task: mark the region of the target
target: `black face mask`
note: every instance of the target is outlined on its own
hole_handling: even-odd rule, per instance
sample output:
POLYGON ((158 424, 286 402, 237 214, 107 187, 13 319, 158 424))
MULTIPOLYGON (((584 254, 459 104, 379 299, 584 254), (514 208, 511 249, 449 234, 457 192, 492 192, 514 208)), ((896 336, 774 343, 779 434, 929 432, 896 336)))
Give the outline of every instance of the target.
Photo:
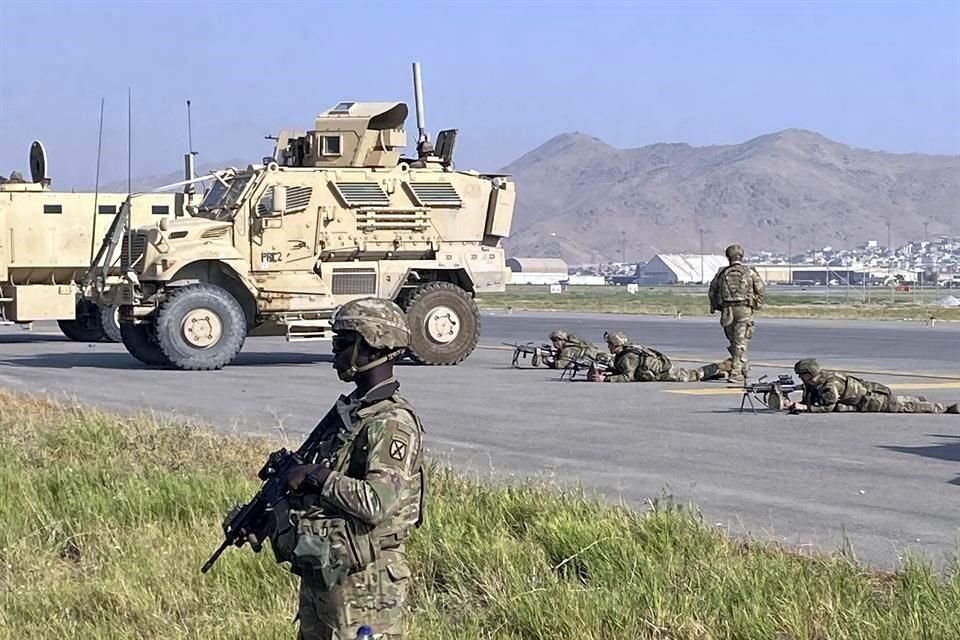
POLYGON ((350 332, 335 335, 333 339, 333 349, 334 359, 333 366, 341 380, 347 382, 353 381, 357 373, 361 373, 370 370, 387 362, 395 356, 397 352, 372 351, 359 333, 350 332))

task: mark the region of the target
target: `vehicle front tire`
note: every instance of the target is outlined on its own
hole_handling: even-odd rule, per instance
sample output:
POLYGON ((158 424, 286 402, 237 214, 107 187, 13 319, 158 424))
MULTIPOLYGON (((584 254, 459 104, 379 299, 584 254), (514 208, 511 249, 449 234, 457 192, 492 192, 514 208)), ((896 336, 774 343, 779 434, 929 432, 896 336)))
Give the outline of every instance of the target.
POLYGON ((480 334, 480 316, 478 307, 469 293, 452 283, 436 281, 428 283, 418 288, 402 302, 411 333, 411 341, 408 353, 418 363, 432 365, 454 365, 466 359, 476 347, 480 334))
POLYGON ((152 328, 149 323, 134 324, 130 322, 121 322, 119 326, 121 341, 129 353, 139 361, 149 366, 169 366, 170 363, 157 342, 152 328))
POLYGON ((220 287, 209 284, 193 284, 175 288, 161 305, 156 319, 156 332, 160 347, 173 366, 185 370, 218 370, 233 361, 245 342, 247 330, 246 318, 240 305, 230 293, 220 287))

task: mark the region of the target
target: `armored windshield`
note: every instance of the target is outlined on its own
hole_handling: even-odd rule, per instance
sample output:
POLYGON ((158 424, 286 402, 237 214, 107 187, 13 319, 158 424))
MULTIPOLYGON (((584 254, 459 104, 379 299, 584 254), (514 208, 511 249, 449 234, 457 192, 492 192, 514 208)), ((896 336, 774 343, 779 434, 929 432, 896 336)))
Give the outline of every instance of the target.
POLYGON ((224 220, 232 218, 240 201, 241 197, 254 174, 242 174, 235 177, 216 180, 205 196, 195 216, 217 220, 224 220))

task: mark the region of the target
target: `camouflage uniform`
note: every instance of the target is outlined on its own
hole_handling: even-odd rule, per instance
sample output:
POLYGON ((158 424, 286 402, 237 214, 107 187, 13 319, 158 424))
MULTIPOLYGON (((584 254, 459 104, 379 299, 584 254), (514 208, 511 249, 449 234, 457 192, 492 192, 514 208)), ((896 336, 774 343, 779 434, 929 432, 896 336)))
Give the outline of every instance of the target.
MULTIPOLYGON (((392 377, 358 397, 356 391, 347 396, 341 396, 319 426, 322 434, 316 453, 305 462, 319 464, 332 470, 319 487, 290 495, 291 523, 296 525, 297 545, 306 537, 328 535, 329 518, 341 518, 353 535, 349 545, 363 560, 338 584, 330 586, 317 571, 297 571, 296 561, 292 561, 294 571, 300 573, 299 614, 301 640, 353 640, 360 625, 371 625, 378 639, 399 640, 403 639, 403 611, 407 598, 411 573, 406 557, 405 542, 412 530, 420 524, 424 494, 422 459, 422 425, 409 403, 398 393, 399 383, 392 377)), ((364 326, 364 340, 379 348, 384 341, 388 347, 406 346, 402 339, 390 341, 390 328, 364 326)), ((358 300, 343 306, 334 321, 334 332, 338 331, 338 317, 356 307, 358 300)), ((377 310, 360 308, 360 312, 371 313, 377 310)), ((404 318, 398 307, 392 311, 404 318)))
POLYGON ((549 337, 556 351, 554 356, 547 361, 548 366, 557 369, 565 369, 570 363, 572 359, 583 357, 595 358, 599 353, 598 349, 590 342, 574 334, 570 334, 564 331, 552 331, 549 337))
POLYGON ((814 377, 810 383, 805 382, 802 403, 807 406, 807 411, 815 413, 834 412, 934 413, 958 413, 958 408, 956 404, 948 406, 941 403, 930 402, 921 397, 894 395, 889 387, 878 383, 861 379, 844 372, 821 369, 815 359, 805 359, 797 362, 794 369, 797 374, 809 374, 814 377))
POLYGON ((720 321, 729 344, 728 351, 731 356, 731 379, 738 380, 744 379, 748 373, 747 345, 753 334, 754 326, 753 313, 761 308, 765 292, 765 286, 758 273, 752 268, 742 264, 743 250, 739 245, 732 245, 726 248, 726 256, 731 263, 717 272, 709 287, 710 312, 721 311, 720 321))
POLYGON ((721 372, 729 370, 728 366, 724 363, 709 364, 695 369, 674 368, 669 358, 664 354, 649 347, 630 344, 626 336, 620 332, 607 335, 608 344, 616 350, 613 365, 613 373, 605 378, 605 382, 690 382, 718 378, 721 372))

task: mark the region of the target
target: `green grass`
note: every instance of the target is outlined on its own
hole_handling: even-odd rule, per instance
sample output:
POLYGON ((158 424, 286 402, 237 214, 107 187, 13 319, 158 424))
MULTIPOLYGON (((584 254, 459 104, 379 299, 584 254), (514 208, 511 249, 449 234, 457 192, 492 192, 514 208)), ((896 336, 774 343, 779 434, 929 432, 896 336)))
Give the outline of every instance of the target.
MULTIPOLYGON (((960 566, 941 574, 916 561, 893 573, 875 573, 841 555, 812 557, 784 551, 770 544, 732 540, 702 521, 694 510, 656 499, 642 512, 601 502, 581 493, 535 483, 490 485, 435 466, 430 473, 427 524, 413 536, 410 551, 416 581, 411 603, 410 640, 495 639, 512 640, 691 639, 941 639, 960 637, 960 566)), ((274 442, 217 435, 185 424, 164 424, 150 417, 122 417, 0 391, 0 637, 13 639, 120 638, 294 638, 295 578, 274 563, 270 554, 230 548, 208 575, 198 569, 220 540, 219 523, 229 505, 250 495, 257 485, 252 477, 274 442)))
MULTIPOLYGON (((625 286, 571 286, 561 294, 551 294, 547 286, 523 285, 509 285, 505 293, 480 294, 477 300, 480 307, 496 309, 580 311, 630 314, 673 315, 679 312, 685 315, 709 315, 709 305, 703 288, 661 287, 642 287, 637 294, 629 294, 625 286)), ((926 320, 931 317, 945 321, 960 321, 960 308, 945 309, 927 305, 950 292, 930 290, 923 292, 894 292, 892 299, 889 289, 870 291, 868 301, 861 290, 838 288, 827 295, 799 293, 768 293, 760 317, 843 319, 926 320)))

